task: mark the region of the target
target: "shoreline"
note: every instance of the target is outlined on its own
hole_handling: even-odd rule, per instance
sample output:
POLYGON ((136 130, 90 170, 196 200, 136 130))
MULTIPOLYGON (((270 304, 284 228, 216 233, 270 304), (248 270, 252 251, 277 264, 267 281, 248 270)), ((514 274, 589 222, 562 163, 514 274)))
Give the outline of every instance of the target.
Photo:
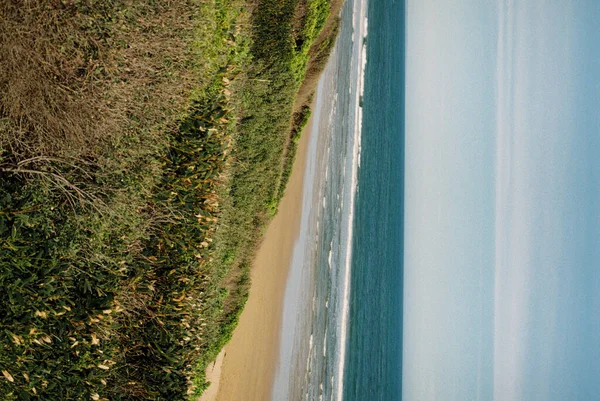
MULTIPOLYGON (((207 379, 213 382, 198 401, 265 401, 271 399, 274 381, 279 361, 284 299, 295 243, 299 237, 303 203, 303 192, 309 141, 313 134, 313 118, 312 115, 302 132, 286 191, 280 202, 277 214, 269 224, 255 258, 251 273, 252 282, 249 297, 230 342, 224 348, 216 362, 207 367, 207 379)), ((312 105, 313 111, 316 104, 315 100, 312 105)))

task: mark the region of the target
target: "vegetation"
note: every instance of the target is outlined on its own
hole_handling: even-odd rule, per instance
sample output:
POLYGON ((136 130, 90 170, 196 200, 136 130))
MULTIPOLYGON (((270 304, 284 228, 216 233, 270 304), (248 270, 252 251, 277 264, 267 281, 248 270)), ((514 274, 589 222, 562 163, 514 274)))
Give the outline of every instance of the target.
POLYGON ((283 193, 295 151, 296 139, 310 112, 306 104, 293 114, 301 87, 332 45, 330 6, 325 0, 261 0, 255 5, 231 0, 185 1, 82 0, 60 2, 41 0, 24 4, 0 2, 0 289, 0 398, 7 400, 177 400, 196 397, 206 386, 203 370, 230 338, 248 293, 248 270, 262 231, 283 193))
POLYGON ((311 107, 305 104, 301 109, 293 114, 291 133, 284 156, 283 168, 278 193, 279 198, 282 197, 291 173, 297 151, 298 144, 303 130, 307 125, 311 115, 311 107))

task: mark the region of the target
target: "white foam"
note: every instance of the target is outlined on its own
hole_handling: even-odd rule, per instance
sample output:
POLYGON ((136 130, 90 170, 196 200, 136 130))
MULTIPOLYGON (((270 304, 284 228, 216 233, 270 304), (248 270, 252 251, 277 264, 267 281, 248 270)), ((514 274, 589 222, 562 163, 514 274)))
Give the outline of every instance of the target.
MULTIPOLYGON (((352 189, 350 193, 350 199, 348 221, 348 231, 344 269, 341 316, 340 333, 338 346, 339 352, 339 356, 337 368, 337 388, 335 392, 337 395, 337 401, 342 401, 343 397, 343 380, 346 352, 348 317, 349 305, 351 264, 352 256, 353 227, 355 198, 358 176, 358 172, 360 153, 360 148, 362 125, 362 116, 360 102, 364 92, 364 75, 366 63, 366 45, 363 38, 363 42, 359 48, 359 53, 358 57, 359 63, 357 77, 357 87, 359 95, 354 98, 355 104, 354 140, 352 152, 352 168, 351 181, 352 189)), ((357 0, 355 4, 353 24, 358 14, 358 21, 360 22, 359 31, 365 39, 367 35, 367 0, 357 0)))

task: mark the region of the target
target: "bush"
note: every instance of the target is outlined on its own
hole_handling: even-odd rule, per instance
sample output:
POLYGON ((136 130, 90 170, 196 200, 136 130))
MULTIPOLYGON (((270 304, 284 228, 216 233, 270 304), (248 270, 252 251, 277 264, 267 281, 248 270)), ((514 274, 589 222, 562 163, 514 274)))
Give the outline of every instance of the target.
MULTIPOLYGON (((88 0, 59 2, 41 0, 24 8, 9 2, 0 3, 0 253, 0 398, 7 400, 177 400, 198 395, 206 386, 203 370, 230 338, 248 294, 250 266, 258 241, 282 194, 293 157, 290 123, 295 99, 307 65, 307 51, 324 21, 323 1, 260 1, 250 17, 244 4, 221 0, 211 2, 181 1, 88 0), (300 18, 302 6, 309 11, 300 18)), ((297 136, 310 111, 306 107, 295 118, 293 137, 297 136)))

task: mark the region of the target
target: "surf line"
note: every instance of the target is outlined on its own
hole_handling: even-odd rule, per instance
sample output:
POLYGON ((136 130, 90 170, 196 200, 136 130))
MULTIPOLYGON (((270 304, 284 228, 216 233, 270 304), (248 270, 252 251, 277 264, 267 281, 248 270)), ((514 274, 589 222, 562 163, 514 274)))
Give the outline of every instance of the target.
POLYGON ((354 100, 355 117, 354 126, 354 133, 352 153, 352 167, 350 196, 348 220, 348 228, 342 298, 340 333, 338 344, 339 354, 337 369, 337 401, 343 401, 344 371, 347 347, 347 329, 349 317, 349 305, 352 251, 353 241, 354 219, 355 197, 358 190, 358 170, 360 166, 360 156, 362 125, 362 100, 364 92, 364 77, 367 60, 366 51, 366 39, 368 31, 367 6, 367 0, 359 0, 354 3, 353 18, 353 29, 358 18, 358 36, 362 42, 358 44, 356 94, 354 100))

